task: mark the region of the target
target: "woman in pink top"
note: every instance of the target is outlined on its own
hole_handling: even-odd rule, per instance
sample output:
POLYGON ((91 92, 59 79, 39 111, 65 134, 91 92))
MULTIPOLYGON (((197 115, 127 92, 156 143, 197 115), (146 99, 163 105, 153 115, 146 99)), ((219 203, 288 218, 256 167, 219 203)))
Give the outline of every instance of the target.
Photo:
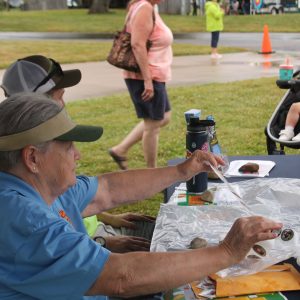
POLYGON ((129 7, 127 29, 132 35, 131 44, 137 61, 141 69, 140 73, 124 71, 124 78, 137 113, 138 118, 142 119, 122 141, 117 145, 109 149, 109 153, 121 169, 127 169, 126 155, 128 151, 133 145, 142 140, 143 151, 147 167, 151 168, 156 167, 157 151, 160 128, 169 123, 171 116, 171 109, 166 90, 166 83, 171 77, 172 49, 173 36, 171 31, 164 23, 157 12, 154 8, 154 4, 159 4, 162 0, 130 0, 129 7), (147 40, 151 41, 152 45, 148 53, 145 45, 147 40))

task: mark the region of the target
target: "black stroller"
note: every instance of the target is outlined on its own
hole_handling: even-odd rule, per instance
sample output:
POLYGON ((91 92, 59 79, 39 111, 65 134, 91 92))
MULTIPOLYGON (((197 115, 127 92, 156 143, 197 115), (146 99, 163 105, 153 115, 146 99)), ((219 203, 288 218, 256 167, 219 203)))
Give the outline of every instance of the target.
MULTIPOLYGON (((278 80, 276 82, 277 86, 282 89, 288 89, 288 90, 277 106, 269 121, 265 130, 267 149, 269 155, 285 154, 284 147, 287 147, 296 149, 300 149, 300 141, 279 141, 279 134, 280 130, 284 129, 287 114, 291 105, 296 102, 300 102, 300 70, 297 70, 293 75, 293 79, 288 81, 278 80), (278 150, 276 142, 279 143, 279 148, 278 150)), ((300 131, 300 123, 299 121, 294 130, 296 136, 300 131)))

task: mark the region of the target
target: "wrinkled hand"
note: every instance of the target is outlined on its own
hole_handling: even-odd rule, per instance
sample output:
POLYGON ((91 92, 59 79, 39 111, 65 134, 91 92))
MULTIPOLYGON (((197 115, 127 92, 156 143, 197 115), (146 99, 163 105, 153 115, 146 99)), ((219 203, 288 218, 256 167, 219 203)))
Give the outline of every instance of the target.
POLYGON ((232 259, 232 263, 236 263, 242 260, 247 254, 256 242, 276 238, 277 234, 271 231, 273 230, 277 230, 281 228, 282 224, 260 216, 251 216, 237 219, 234 223, 227 235, 220 245, 227 252, 229 259, 232 259))
POLYGON ((124 227, 132 229, 136 229, 137 227, 135 222, 138 221, 143 221, 154 222, 155 220, 156 219, 150 216, 133 213, 122 213, 124 214, 112 215, 111 216, 109 222, 104 222, 108 225, 110 225, 117 228, 124 227))
POLYGON ((183 175, 183 179, 188 180, 200 172, 211 172, 212 170, 209 165, 209 163, 216 167, 219 165, 225 166, 225 163, 221 157, 213 154, 210 152, 204 152, 200 150, 195 150, 192 154, 190 158, 186 160, 182 163, 178 165, 177 166, 179 170, 183 175))
POLYGON ((145 80, 144 83, 144 90, 141 96, 144 101, 148 101, 152 99, 154 95, 154 89, 152 79, 150 80, 145 80))
POLYGON ((106 243, 106 248, 113 252, 118 253, 122 253, 136 251, 149 251, 150 247, 151 241, 141 237, 127 236, 113 236, 111 237, 105 237, 106 243))

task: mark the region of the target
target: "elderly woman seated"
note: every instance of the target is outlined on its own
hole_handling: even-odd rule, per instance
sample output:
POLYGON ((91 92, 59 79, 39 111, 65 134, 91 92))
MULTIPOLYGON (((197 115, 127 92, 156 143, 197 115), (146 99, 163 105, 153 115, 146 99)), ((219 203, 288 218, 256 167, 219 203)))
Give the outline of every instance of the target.
POLYGON ((82 216, 89 216, 122 204, 144 199, 160 191, 175 182, 187 180, 197 173, 210 170, 207 161, 214 166, 223 163, 222 159, 209 153, 195 151, 189 159, 179 165, 161 168, 134 170, 105 174, 97 176, 76 176, 76 163, 80 158, 80 154, 73 142, 93 142, 102 136, 102 127, 77 125, 70 119, 64 109, 46 96, 36 93, 20 94, 13 95, 0 104, 0 218, 1 222, 0 239, 0 299, 107 299, 104 295, 126 297, 148 294, 176 287, 225 268, 243 259, 255 243, 262 240, 274 238, 276 234, 271 231, 281 228, 281 224, 259 217, 238 218, 222 243, 216 246, 174 253, 161 253, 135 252, 123 254, 112 253, 88 237, 83 224, 82 216))

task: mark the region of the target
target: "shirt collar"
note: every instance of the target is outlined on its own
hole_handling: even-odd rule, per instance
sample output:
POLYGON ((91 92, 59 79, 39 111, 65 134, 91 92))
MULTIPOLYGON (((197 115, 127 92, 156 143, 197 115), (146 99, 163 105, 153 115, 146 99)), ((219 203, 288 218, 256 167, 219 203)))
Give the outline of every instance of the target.
POLYGON ((0 192, 6 190, 13 190, 20 194, 24 196, 33 198, 37 199, 44 204, 47 205, 46 203, 38 192, 29 184, 20 178, 10 173, 2 172, 0 172, 0 192))

